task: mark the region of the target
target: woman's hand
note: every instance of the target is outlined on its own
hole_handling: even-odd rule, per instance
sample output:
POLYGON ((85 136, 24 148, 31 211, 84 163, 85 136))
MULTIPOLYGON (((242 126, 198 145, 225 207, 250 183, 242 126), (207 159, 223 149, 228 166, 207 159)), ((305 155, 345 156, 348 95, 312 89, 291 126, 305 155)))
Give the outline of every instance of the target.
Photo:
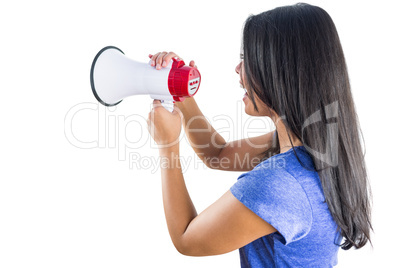
MULTIPOLYGON (((158 52, 158 53, 151 55, 153 54, 149 54, 149 58, 151 59, 151 66, 156 66, 156 69, 159 70, 163 67, 169 66, 168 65, 169 63, 172 58, 174 58, 178 60, 182 60, 176 53, 172 52, 166 53, 168 52, 158 52)), ((194 67, 197 68, 194 61, 192 59, 189 64, 190 67, 194 67)))
MULTIPOLYGON (((154 100, 153 105, 153 110, 149 113, 148 122, 148 129, 151 135, 155 141, 161 148, 165 148, 170 147, 179 143, 179 139, 181 128, 181 124, 182 114, 178 107, 174 106, 174 111, 171 113, 161 106, 161 102, 158 100, 154 100)), ((168 66, 168 63, 174 58, 178 60, 182 60, 176 53, 172 52, 159 52, 155 54, 149 54, 150 62, 151 66, 156 66, 156 69, 159 70, 164 67, 168 66)), ((196 68, 194 61, 190 61, 190 66, 196 68)))
MULTIPOLYGON (((168 52, 170 53, 163 51, 165 52, 160 52, 153 54, 149 54, 150 61, 150 65, 154 67, 154 65, 157 70, 159 70, 167 66, 168 66, 169 62, 174 58, 178 60, 182 60, 182 58, 177 55, 177 54, 173 52, 168 52)), ((184 108, 185 103, 186 99, 184 101, 176 103, 177 107, 177 108, 181 109, 184 108)), ((197 67, 192 59, 189 64, 190 67, 198 68, 197 67)))
POLYGON ((181 121, 182 115, 180 111, 176 106, 173 111, 174 112, 170 112, 164 108, 159 100, 153 100, 153 108, 149 114, 147 122, 148 124, 148 130, 155 141, 160 147, 160 149, 164 148, 168 148, 174 146, 178 146, 181 129, 181 121))

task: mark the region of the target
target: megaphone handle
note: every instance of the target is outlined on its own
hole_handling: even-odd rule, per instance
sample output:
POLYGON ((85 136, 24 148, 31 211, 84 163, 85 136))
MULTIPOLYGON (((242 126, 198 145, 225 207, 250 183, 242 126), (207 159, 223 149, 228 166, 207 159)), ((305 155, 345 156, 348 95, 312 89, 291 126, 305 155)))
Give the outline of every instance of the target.
POLYGON ((174 108, 174 101, 166 100, 161 100, 161 103, 164 108, 171 112, 173 112, 174 108))

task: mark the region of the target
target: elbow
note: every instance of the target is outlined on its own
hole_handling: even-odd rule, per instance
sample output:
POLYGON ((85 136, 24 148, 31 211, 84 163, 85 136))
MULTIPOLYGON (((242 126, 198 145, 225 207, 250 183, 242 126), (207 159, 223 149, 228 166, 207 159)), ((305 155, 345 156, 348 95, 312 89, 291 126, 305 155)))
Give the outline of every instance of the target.
POLYGON ((188 250, 182 247, 179 247, 175 246, 176 250, 182 255, 187 256, 192 256, 188 250))
POLYGON ((182 237, 174 239, 175 238, 171 237, 172 238, 172 242, 174 246, 177 251, 178 252, 183 255, 188 256, 188 250, 186 246, 184 245, 182 237))
POLYGON ((207 256, 207 254, 203 254, 201 248, 197 247, 184 243, 184 241, 177 241, 173 243, 177 251, 181 254, 185 256, 189 256, 193 257, 200 256, 207 256))
POLYGON ((184 244, 180 244, 176 242, 175 244, 174 242, 174 245, 176 249, 181 255, 188 256, 195 256, 193 255, 192 255, 188 247, 184 246, 182 245, 184 244))
POLYGON ((209 168, 215 170, 219 170, 221 169, 219 163, 220 162, 216 163, 216 161, 212 161, 211 159, 206 159, 208 160, 204 160, 203 163, 209 168))

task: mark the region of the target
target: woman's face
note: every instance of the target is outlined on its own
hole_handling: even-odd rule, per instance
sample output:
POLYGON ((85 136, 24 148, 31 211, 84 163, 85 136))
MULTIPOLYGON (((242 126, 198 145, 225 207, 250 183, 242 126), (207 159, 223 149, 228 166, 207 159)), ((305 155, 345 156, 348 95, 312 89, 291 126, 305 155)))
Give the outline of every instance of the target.
POLYGON ((235 70, 236 72, 240 77, 240 82, 239 80, 240 85, 246 92, 243 98, 243 100, 245 104, 245 110, 246 114, 253 116, 270 116, 271 118, 272 113, 271 113, 269 108, 260 100, 256 94, 254 94, 254 99, 256 103, 257 109, 258 107, 258 112, 256 111, 248 93, 249 93, 250 89, 245 85, 242 83, 246 83, 243 60, 236 66, 235 70))

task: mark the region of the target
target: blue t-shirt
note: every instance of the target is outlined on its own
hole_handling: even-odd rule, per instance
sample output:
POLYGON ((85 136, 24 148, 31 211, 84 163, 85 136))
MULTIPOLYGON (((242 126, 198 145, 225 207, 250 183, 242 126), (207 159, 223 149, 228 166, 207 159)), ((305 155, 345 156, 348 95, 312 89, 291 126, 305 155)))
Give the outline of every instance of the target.
POLYGON ((241 175, 236 183, 230 189, 232 194, 247 207, 275 228, 277 232, 260 238, 239 249, 242 267, 331 267, 337 265, 337 254, 342 237, 337 230, 337 226, 331 215, 325 200, 318 174, 314 169, 314 164, 305 147, 299 146, 284 153, 278 154, 262 162, 249 172, 241 175), (307 169, 302 166, 297 159, 294 153, 295 151, 300 160, 307 169))

